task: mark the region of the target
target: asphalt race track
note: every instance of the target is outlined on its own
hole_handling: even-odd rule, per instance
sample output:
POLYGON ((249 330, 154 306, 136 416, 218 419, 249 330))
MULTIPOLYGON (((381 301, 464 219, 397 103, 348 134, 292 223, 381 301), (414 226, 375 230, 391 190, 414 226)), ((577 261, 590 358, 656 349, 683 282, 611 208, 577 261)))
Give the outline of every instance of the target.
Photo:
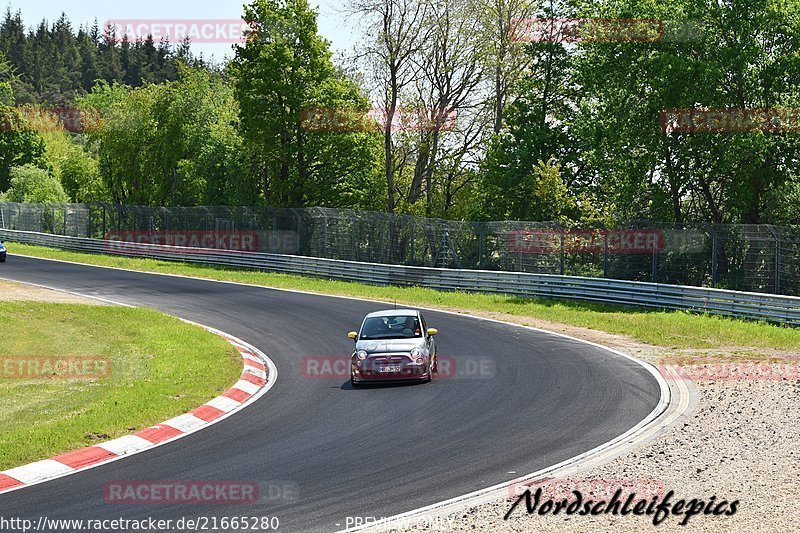
POLYGON ((277 364, 278 380, 272 390, 249 408, 209 428, 159 448, 57 480, 0 496, 0 517, 80 519, 169 518, 208 516, 279 517, 281 531, 332 531, 345 528, 347 517, 381 517, 397 514, 496 484, 559 462, 593 448, 625 432, 650 413, 659 401, 659 385, 640 365, 605 350, 557 336, 471 318, 432 312, 425 313, 429 325, 439 329, 439 353, 452 357, 462 374, 425 384, 352 390, 345 378, 324 379, 304 377, 300 363, 305 356, 349 355, 353 349, 346 332, 356 329, 365 313, 387 306, 381 304, 228 284, 91 267, 12 256, 0 268, 0 278, 31 282, 162 311, 223 330, 260 348, 277 364), (236 480, 297 489, 255 504, 240 506, 119 505, 104 502, 103 484, 122 480, 236 480))

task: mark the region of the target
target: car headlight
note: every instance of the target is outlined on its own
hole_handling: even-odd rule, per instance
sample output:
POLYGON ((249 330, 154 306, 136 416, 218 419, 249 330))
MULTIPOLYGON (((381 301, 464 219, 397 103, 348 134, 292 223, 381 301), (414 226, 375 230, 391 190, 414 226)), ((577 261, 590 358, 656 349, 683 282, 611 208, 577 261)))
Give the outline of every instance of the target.
POLYGON ((365 360, 367 357, 367 352, 363 350, 358 350, 355 354, 358 359, 361 360, 365 360))
POLYGON ((427 350, 424 348, 417 347, 412 349, 410 353, 412 357, 415 361, 414 362, 418 365, 422 365, 424 362, 424 358, 427 354, 427 350))

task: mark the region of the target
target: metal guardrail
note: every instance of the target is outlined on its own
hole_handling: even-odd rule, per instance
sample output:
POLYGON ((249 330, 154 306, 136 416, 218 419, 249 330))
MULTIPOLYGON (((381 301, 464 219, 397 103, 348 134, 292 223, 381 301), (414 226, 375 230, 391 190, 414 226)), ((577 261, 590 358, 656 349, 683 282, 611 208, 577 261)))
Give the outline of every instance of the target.
POLYGON ((321 277, 379 285, 419 286, 448 291, 462 291, 585 301, 661 309, 680 310, 800 325, 800 297, 796 297, 610 279, 495 271, 443 269, 356 262, 299 256, 166 246, 81 238, 40 233, 0 229, 0 239, 79 252, 99 253, 268 271, 321 277))
POLYGON ((800 225, 790 226, 659 222, 644 220, 618 220, 609 227, 597 221, 575 227, 552 221, 458 221, 337 208, 279 208, 267 206, 140 206, 105 203, 76 204, 60 203, 39 204, 0 202, 0 228, 85 238, 127 240, 179 246, 172 238, 210 233, 255 232, 258 238, 236 249, 273 254, 286 254, 360 262, 429 267, 579 276, 800 296, 800 225))

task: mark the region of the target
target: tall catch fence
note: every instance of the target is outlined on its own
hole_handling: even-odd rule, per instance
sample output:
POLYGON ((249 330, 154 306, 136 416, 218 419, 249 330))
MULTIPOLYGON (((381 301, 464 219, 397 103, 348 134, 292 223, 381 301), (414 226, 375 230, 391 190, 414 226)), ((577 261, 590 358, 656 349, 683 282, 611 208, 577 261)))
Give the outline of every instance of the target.
POLYGON ((553 222, 500 221, 496 222, 464 222, 343 209, 319 208, 292 209, 264 207, 152 207, 109 204, 32 204, 0 203, 0 228, 85 238, 284 254, 362 262, 472 270, 488 270, 608 278, 800 296, 800 227, 757 225, 666 224, 647 221, 631 221, 612 227, 565 227, 553 222))

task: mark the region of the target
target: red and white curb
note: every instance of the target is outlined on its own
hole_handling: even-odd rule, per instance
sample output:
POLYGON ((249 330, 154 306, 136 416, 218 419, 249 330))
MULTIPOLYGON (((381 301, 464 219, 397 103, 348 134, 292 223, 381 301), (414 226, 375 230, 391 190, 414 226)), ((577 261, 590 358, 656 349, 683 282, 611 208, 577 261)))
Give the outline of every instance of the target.
POLYGON ((50 458, 0 472, 0 494, 58 478, 114 461, 163 445, 205 428, 222 420, 253 403, 274 385, 278 373, 271 360, 257 348, 237 338, 207 326, 201 326, 211 332, 224 338, 238 350, 243 360, 243 369, 240 380, 224 393, 190 412, 123 437, 63 454, 50 458))

